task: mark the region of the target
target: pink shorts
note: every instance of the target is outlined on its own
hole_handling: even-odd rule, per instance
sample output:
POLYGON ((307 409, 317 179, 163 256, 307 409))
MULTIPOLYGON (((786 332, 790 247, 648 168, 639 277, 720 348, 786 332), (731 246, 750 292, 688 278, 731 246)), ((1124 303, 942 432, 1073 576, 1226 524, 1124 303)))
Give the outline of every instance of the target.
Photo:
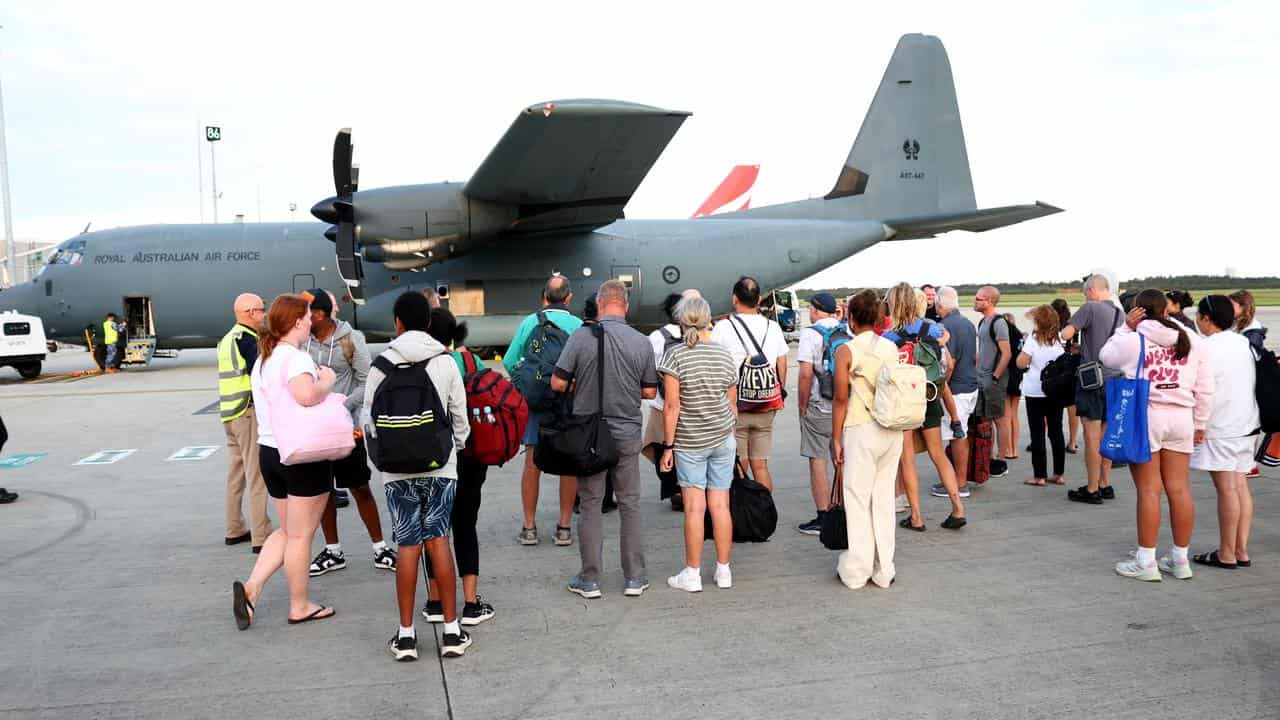
POLYGON ((1192 408, 1164 404, 1149 406, 1148 417, 1150 448, 1153 453, 1162 450, 1191 454, 1194 448, 1194 422, 1192 408))

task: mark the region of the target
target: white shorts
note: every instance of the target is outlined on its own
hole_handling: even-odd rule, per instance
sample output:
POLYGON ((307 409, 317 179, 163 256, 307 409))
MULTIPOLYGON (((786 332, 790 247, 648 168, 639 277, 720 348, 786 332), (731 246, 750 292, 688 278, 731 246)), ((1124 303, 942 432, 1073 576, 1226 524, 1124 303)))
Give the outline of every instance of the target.
MULTIPOLYGON (((958 394, 952 393, 957 412, 959 416, 956 420, 960 423, 967 433, 969 419, 976 408, 979 392, 977 389, 969 393, 958 394)), ((953 439, 951 429, 952 419, 946 409, 944 404, 942 422, 941 426, 942 440, 947 443, 953 439)))
POLYGON ((1192 453, 1190 464, 1193 469, 1214 472, 1227 472, 1248 473, 1254 466, 1254 453, 1255 437, 1249 436, 1240 438, 1207 438, 1203 444, 1195 447, 1192 453))

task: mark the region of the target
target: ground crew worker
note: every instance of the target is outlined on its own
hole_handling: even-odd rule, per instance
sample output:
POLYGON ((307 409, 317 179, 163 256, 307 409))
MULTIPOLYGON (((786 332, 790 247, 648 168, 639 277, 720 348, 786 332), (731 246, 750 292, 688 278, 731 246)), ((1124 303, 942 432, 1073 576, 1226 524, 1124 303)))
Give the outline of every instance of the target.
POLYGON ((105 372, 114 372, 116 367, 116 357, 119 350, 117 346, 119 338, 117 327, 117 316, 113 313, 108 313, 102 325, 102 342, 106 349, 106 365, 105 372))
POLYGON ((225 545, 234 545, 252 539, 252 551, 257 554, 273 529, 267 510, 267 490, 259 466, 257 422, 253 406, 250 373, 258 355, 258 330, 264 321, 265 309, 263 300, 257 295, 246 293, 235 298, 234 309, 237 324, 222 338, 217 347, 219 378, 220 416, 226 436, 229 459, 225 498, 225 545), (241 507, 246 487, 249 495, 249 510, 253 525, 251 531, 246 529, 241 507))

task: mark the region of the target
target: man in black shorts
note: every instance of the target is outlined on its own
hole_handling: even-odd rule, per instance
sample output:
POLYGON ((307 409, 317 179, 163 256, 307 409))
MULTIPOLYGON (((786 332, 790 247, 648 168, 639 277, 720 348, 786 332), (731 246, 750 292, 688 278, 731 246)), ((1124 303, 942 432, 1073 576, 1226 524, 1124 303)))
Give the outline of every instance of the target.
MULTIPOLYGON (((337 319, 333 297, 324 289, 311 290, 312 334, 305 349, 318 366, 331 368, 337 376, 333 391, 347 395, 346 408, 353 413, 353 424, 359 428, 357 416, 364 398, 366 377, 372 362, 364 336, 345 322, 337 319)), ((379 511, 369 486, 371 475, 363 439, 357 430, 356 444, 352 453, 346 458, 330 463, 333 484, 338 488, 347 489, 354 498, 361 518, 371 538, 374 566, 394 572, 396 565, 396 553, 383 540, 379 511)), ((314 577, 345 568, 347 563, 339 541, 335 492, 331 494, 320 523, 326 546, 313 560, 310 566, 310 575, 314 577)))
POLYGON ((1087 302, 1074 313, 1061 333, 1064 343, 1079 338, 1081 363, 1077 378, 1075 401, 1078 415, 1083 422, 1086 445, 1085 452, 1087 484, 1067 493, 1070 500, 1087 504, 1101 505, 1105 499, 1115 499, 1115 492, 1110 483, 1111 462, 1099 454, 1107 416, 1105 379, 1119 375, 1102 367, 1098 360, 1101 349, 1119 326, 1123 324, 1125 316, 1121 309, 1112 303, 1110 282, 1104 274, 1096 274, 1085 278, 1083 289, 1087 302))

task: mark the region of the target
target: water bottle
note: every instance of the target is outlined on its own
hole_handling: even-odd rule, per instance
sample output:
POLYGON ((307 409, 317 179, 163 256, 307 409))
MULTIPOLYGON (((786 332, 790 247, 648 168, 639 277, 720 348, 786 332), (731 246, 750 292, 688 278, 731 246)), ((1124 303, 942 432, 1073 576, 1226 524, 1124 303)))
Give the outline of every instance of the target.
POLYGON ((473 415, 472 419, 472 423, 477 424, 481 423, 481 412, 479 408, 474 408, 472 412, 473 415))
POLYGON ((496 417, 493 415, 491 406, 484 406, 484 414, 486 422, 493 424, 497 423, 496 417))

